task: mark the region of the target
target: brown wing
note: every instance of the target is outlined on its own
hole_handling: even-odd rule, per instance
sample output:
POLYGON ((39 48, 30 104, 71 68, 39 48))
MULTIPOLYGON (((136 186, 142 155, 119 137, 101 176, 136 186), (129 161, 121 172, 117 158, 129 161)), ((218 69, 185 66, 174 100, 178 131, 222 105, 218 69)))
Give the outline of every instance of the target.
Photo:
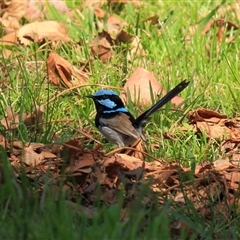
POLYGON ((101 124, 102 124, 112 129, 128 136, 130 136, 137 139, 140 138, 140 135, 133 126, 129 118, 129 116, 123 113, 120 113, 117 115, 112 119, 113 118, 107 119, 109 118, 100 119, 101 124))

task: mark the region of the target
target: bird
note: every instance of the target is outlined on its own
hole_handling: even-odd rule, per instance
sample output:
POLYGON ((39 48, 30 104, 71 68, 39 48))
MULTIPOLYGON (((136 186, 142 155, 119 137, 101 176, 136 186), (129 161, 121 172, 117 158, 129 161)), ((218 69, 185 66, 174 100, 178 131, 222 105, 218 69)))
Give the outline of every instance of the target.
POLYGON ((184 80, 171 90, 162 98, 155 104, 136 118, 128 111, 123 102, 116 92, 112 90, 104 89, 99 90, 92 95, 88 95, 85 97, 91 98, 94 102, 96 110, 95 124, 98 129, 107 139, 109 141, 119 146, 117 147, 131 146, 140 138, 146 141, 146 138, 143 133, 143 129, 148 121, 149 116, 155 112, 172 99, 181 92, 189 85, 189 81, 184 80))

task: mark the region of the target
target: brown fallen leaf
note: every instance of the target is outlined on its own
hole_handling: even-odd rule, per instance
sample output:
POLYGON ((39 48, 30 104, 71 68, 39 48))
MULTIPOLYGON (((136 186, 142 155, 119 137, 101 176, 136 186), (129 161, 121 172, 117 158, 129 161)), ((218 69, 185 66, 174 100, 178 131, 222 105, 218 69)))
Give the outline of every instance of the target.
POLYGON ((218 53, 221 49, 221 45, 223 41, 227 43, 231 43, 232 42, 236 39, 238 35, 231 31, 234 30, 238 30, 239 26, 233 22, 229 20, 229 16, 233 16, 234 12, 238 21, 238 23, 240 18, 239 9, 240 6, 238 2, 230 4, 225 4, 225 5, 218 8, 217 10, 219 18, 210 19, 206 24, 204 27, 200 24, 196 24, 192 26, 190 26, 188 30, 188 34, 185 38, 186 42, 190 40, 191 40, 192 36, 199 30, 201 31, 201 35, 206 35, 210 33, 215 36, 217 40, 217 44, 213 43, 213 38, 211 38, 208 42, 207 40, 206 46, 205 46, 208 57, 211 57, 211 53, 218 53), (215 52, 211 51, 215 48, 217 48, 215 52), (228 33, 231 32, 231 34, 228 33), (202 29, 199 28, 201 27, 202 29))
POLYGON ((111 14, 111 16, 110 14, 107 20, 106 31, 112 36, 113 40, 115 35, 116 37, 116 33, 117 33, 126 26, 127 26, 127 24, 124 19, 123 19, 116 15, 111 14))
POLYGON ((7 7, 2 11, 4 12, 2 18, 5 19, 9 17, 9 16, 14 17, 19 20, 23 17, 26 11, 28 3, 28 0, 21 0, 23 1, 15 0, 11 0, 6 3, 7 7))
POLYGON ((5 128, 5 129, 9 130, 18 128, 19 124, 19 115, 15 113, 14 112, 10 106, 9 105, 6 109, 6 118, 5 116, 2 120, 1 118, 1 123, 5 128))
POLYGON ((224 175, 226 178, 226 179, 236 183, 240 183, 240 172, 226 172, 228 173, 224 173, 224 175))
POLYGON ((95 15, 107 18, 106 22, 98 19, 96 23, 98 27, 100 33, 98 35, 95 39, 91 47, 92 52, 96 58, 97 57, 104 62, 108 61, 112 57, 113 53, 112 47, 115 45, 119 45, 123 43, 127 43, 127 47, 122 51, 127 51, 127 57, 129 61, 130 61, 136 58, 136 56, 142 56, 140 57, 146 56, 146 52, 143 48, 139 36, 135 36, 125 31, 124 28, 128 25, 125 20, 116 15, 112 14, 108 16, 103 12, 99 9, 95 9, 95 15))
POLYGON ((44 21, 42 22, 35 22, 27 24, 21 27, 17 32, 17 37, 20 43, 26 46, 28 46, 33 42, 41 43, 45 41, 62 41, 66 42, 70 41, 70 38, 67 33, 67 29, 65 25, 62 23, 55 21, 44 21))
POLYGON ((59 1, 53 0, 37 0, 39 1, 33 0, 28 0, 28 4, 25 16, 28 20, 39 20, 44 18, 44 15, 48 13, 48 9, 47 5, 52 6, 60 13, 67 13, 69 10, 64 0, 57 0, 59 1))
POLYGON ((158 23, 159 21, 159 16, 158 15, 154 15, 152 16, 147 18, 142 21, 143 22, 150 22, 152 26, 153 25, 154 25, 158 23))
POLYGON ((91 158, 87 158, 83 159, 80 159, 73 162, 75 163, 69 166, 65 169, 65 173, 70 174, 80 172, 86 172, 86 168, 87 170, 88 168, 90 173, 92 171, 91 167, 94 163, 94 160, 91 158))
MULTIPOLYGON (((26 126, 28 129, 33 130, 33 129, 38 131, 36 132, 40 132, 42 131, 43 123, 43 115, 44 111, 43 106, 36 106, 36 107, 33 113, 26 115, 28 114, 24 113, 22 115, 23 122, 26 126)), ((6 117, 1 120, 1 123, 7 130, 14 129, 18 128, 20 119, 19 114, 14 113, 11 107, 9 105, 6 109, 6 117)))
POLYGON ((0 22, 2 25, 5 33, 9 33, 19 29, 20 26, 19 21, 25 14, 27 9, 28 1, 29 0, 21 0, 23 1, 15 0, 10 0, 12 1, 8 1, 6 4, 7 7, 5 9, 1 9, 3 14, 1 18, 0 17, 0 22))
POLYGON ((39 164, 44 158, 43 154, 41 153, 37 153, 34 151, 32 146, 27 146, 29 147, 24 147, 22 151, 21 157, 21 161, 28 165, 34 166, 35 165, 39 164))
POLYGON ((135 36, 129 33, 122 29, 117 33, 115 40, 116 44, 123 43, 130 43, 134 40, 135 36))
POLYGON ((49 4, 50 5, 54 7, 57 11, 61 13, 65 13, 69 11, 69 9, 67 5, 65 0, 57 0, 59 1, 53 0, 45 0, 45 5, 49 4))
POLYGON ((52 159, 57 158, 57 156, 51 152, 49 151, 43 150, 41 153, 44 159, 52 159))
POLYGON ((215 161, 214 160, 213 165, 216 171, 222 171, 228 169, 231 165, 230 161, 227 159, 219 159, 215 161))
POLYGON ((127 32, 121 28, 116 34, 116 36, 115 38, 113 37, 115 44, 127 43, 128 45, 127 49, 125 50, 129 51, 127 53, 127 59, 130 61, 134 60, 136 57, 137 56, 143 57, 147 55, 147 53, 144 49, 141 43, 139 36, 135 36, 127 32))
POLYGON ((222 120, 220 119, 227 119, 227 115, 218 113, 218 112, 212 110, 201 108, 200 109, 194 110, 189 112, 187 116, 187 119, 188 117, 190 123, 194 123, 202 121, 205 121, 213 123, 218 123, 222 120))
POLYGON ((107 3, 107 0, 83 0, 83 4, 84 3, 86 7, 99 7, 107 3))
MULTIPOLYGON (((218 43, 221 43, 223 40, 226 32, 232 30, 238 30, 238 26, 232 22, 224 19, 211 19, 204 28, 201 33, 203 35, 207 34, 208 32, 216 26, 218 30, 217 33, 217 39, 218 43)), ((226 40, 227 42, 227 39, 226 40)))
POLYGON ((144 162, 143 160, 142 167, 137 168, 131 171, 125 172, 124 173, 125 177, 134 177, 134 180, 135 178, 137 182, 138 181, 142 180, 145 172, 144 162))
POLYGON ((91 50, 94 56, 99 59, 104 63, 108 61, 112 58, 114 52, 113 51, 111 44, 112 43, 111 39, 109 35, 106 31, 104 31, 100 33, 99 34, 94 40, 91 47, 91 50))
POLYGON ((218 15, 220 15, 221 18, 224 18, 228 13, 228 12, 232 14, 233 12, 235 15, 237 20, 240 21, 240 10, 239 12, 240 6, 240 2, 238 1, 234 2, 230 4, 226 5, 225 4, 218 9, 217 11, 218 15))
POLYGON ((190 111, 186 118, 188 118, 190 123, 193 127, 193 131, 200 133, 205 133, 208 137, 220 140, 229 139, 239 139, 240 137, 240 124, 237 118, 232 120, 227 118, 227 116, 225 115, 212 110, 206 109, 201 108, 196 110, 190 111))
POLYGON ((8 16, 8 18, 6 19, 0 19, 0 22, 3 27, 4 33, 7 34, 17 31, 20 27, 20 25, 18 19, 14 18, 15 17, 8 16))
POLYGON ((144 49, 141 43, 141 41, 139 37, 140 36, 135 36, 132 40, 130 44, 128 54, 127 52, 127 57, 128 61, 132 61, 137 58, 136 57, 136 56, 139 57, 143 57, 147 56, 147 52, 144 49))
POLYGON ((140 57, 146 56, 146 52, 143 48, 139 36, 135 36, 125 31, 124 28, 128 25, 125 20, 116 15, 112 14, 108 16, 107 15, 98 10, 95 14, 100 14, 106 18, 107 18, 107 23, 101 20, 97 20, 98 29, 100 33, 98 35, 95 39, 91 48, 94 55, 96 56, 104 62, 108 61, 112 56, 113 53, 112 48, 115 45, 119 45, 126 42, 128 46, 122 51, 127 51, 127 57, 129 61, 130 61, 136 58, 136 56, 142 56, 140 57))
POLYGON ((43 19, 44 17, 44 6, 46 1, 44 0, 39 0, 37 1, 33 0, 29 0, 28 5, 25 16, 28 19, 34 21, 34 20, 38 20, 38 21, 43 19))
POLYGON ((97 17, 102 19, 103 18, 105 17, 105 13, 106 14, 104 10, 98 7, 97 7, 95 8, 94 9, 94 13, 97 17))
POLYGON ((32 130, 36 130, 37 133, 42 132, 43 128, 43 121, 44 107, 43 105, 41 106, 36 105, 33 113, 29 114, 25 117, 23 121, 27 128, 32 130))
MULTIPOLYGON (((17 34, 16 32, 12 32, 6 35, 1 38, 0 39, 0 45, 2 46, 6 45, 8 46, 12 46, 16 44, 17 42, 17 34)), ((12 51, 6 48, 3 48, 3 51, 4 57, 8 58, 12 53, 12 51)))
MULTIPOLYGON (((146 105, 148 106, 152 104, 151 94, 151 90, 152 92, 155 99, 156 99, 160 98, 158 97, 159 93, 164 96, 167 92, 158 82, 154 76, 153 73, 143 68, 139 67, 138 66, 129 78, 124 86, 125 93, 121 93, 121 97, 126 103, 128 94, 130 94, 131 100, 136 105, 146 105)), ((172 104, 176 105, 180 104, 183 100, 183 99, 179 97, 176 97, 171 100, 172 104)))
POLYGON ((227 139, 221 142, 220 149, 221 152, 225 153, 224 157, 231 159, 231 163, 234 164, 238 165, 239 164, 240 156, 240 138, 230 138, 232 139, 227 139))
POLYGON ((107 20, 106 22, 102 20, 98 20, 96 23, 98 27, 99 31, 100 32, 105 31, 113 38, 111 39, 115 39, 118 32, 126 26, 128 25, 125 21, 125 20, 116 15, 112 14, 106 16, 105 12, 102 12, 99 8, 97 12, 95 11, 98 9, 95 9, 94 12, 97 17, 100 13, 105 18, 107 18, 107 20))
POLYGON ((201 30, 201 35, 206 35, 210 32, 216 33, 217 44, 213 43, 213 39, 212 38, 208 41, 207 42, 205 46, 208 57, 211 57, 212 50, 212 46, 213 44, 216 49, 215 53, 219 53, 222 42, 225 41, 226 43, 230 43, 234 41, 236 39, 237 35, 238 34, 228 34, 230 31, 235 30, 235 31, 239 29, 238 25, 224 18, 218 18, 216 19, 212 19, 202 28, 204 29, 200 29, 198 28, 202 25, 201 24, 197 24, 189 27, 188 32, 189 32, 185 39, 186 42, 190 41, 192 37, 197 31, 197 30, 201 30))
POLYGON ((105 171, 102 169, 102 165, 97 162, 96 162, 91 166, 92 172, 91 176, 93 179, 94 177, 96 181, 101 184, 104 183, 105 183, 107 175, 105 171))
POLYGON ((142 2, 139 0, 135 0, 131 1, 127 0, 107 0, 109 5, 112 5, 117 4, 119 7, 119 4, 124 4, 129 3, 131 2, 135 7, 139 7, 142 6, 142 2))
POLYGON ((124 154, 116 154, 116 156, 111 157, 103 161, 103 165, 106 167, 110 166, 109 165, 118 163, 118 164, 122 165, 122 167, 132 171, 133 170, 137 168, 142 167, 142 163, 143 161, 135 157, 124 154))
POLYGON ((231 137, 231 130, 225 126, 223 125, 216 124, 212 124, 207 122, 196 122, 196 126, 197 132, 204 132, 208 137, 216 139, 225 139, 231 137))
POLYGON ((194 171, 195 175, 196 175, 205 171, 208 170, 212 169, 212 164, 209 162, 205 162, 201 163, 195 167, 195 173, 194 171))
POLYGON ((144 160, 145 158, 145 156, 140 152, 144 152, 143 142, 141 138, 140 140, 134 148, 137 150, 135 151, 133 151, 132 156, 133 156, 139 159, 144 160))
POLYGON ((47 62, 47 71, 49 78, 50 82, 51 82, 56 85, 61 85, 66 86, 70 88, 74 86, 78 86, 83 84, 86 83, 87 79, 88 79, 88 75, 82 71, 78 69, 56 53, 52 52, 48 57, 47 62), (61 80, 63 81, 61 83, 60 79, 61 80))
MULTIPOLYGON (((201 35, 205 35, 209 33, 211 31, 209 30, 214 30, 214 27, 217 27, 217 39, 219 43, 222 42, 224 33, 231 30, 238 30, 239 27, 234 23, 231 21, 226 20, 223 18, 218 18, 216 19, 211 19, 204 27, 201 32, 201 35)), ((195 34, 198 29, 200 25, 198 24, 196 24, 189 27, 189 35, 186 37, 189 41, 194 34, 195 34)))

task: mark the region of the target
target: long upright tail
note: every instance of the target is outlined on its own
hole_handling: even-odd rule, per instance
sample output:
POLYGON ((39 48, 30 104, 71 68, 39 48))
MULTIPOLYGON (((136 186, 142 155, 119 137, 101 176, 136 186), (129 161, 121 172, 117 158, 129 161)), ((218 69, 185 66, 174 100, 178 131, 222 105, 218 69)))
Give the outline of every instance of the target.
POLYGON ((171 90, 161 99, 154 105, 149 109, 143 113, 138 117, 136 119, 134 123, 135 123, 135 125, 140 127, 142 124, 143 126, 149 116, 153 113, 159 109, 164 105, 171 100, 188 86, 189 83, 190 82, 185 80, 180 83, 174 88, 171 90))

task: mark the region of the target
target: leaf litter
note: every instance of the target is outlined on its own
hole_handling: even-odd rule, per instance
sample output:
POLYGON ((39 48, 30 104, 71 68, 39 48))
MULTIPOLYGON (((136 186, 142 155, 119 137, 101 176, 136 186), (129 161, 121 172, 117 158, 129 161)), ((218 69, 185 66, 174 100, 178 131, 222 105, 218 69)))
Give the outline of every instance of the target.
MULTIPOLYGON (((19 175, 24 171, 28 179, 35 181, 36 177, 39 190, 43 191, 46 179, 53 182, 63 181, 65 189, 69 192, 71 197, 67 201, 72 208, 76 208, 75 200, 79 195, 82 197, 81 210, 91 219, 96 211, 96 202, 99 197, 104 204, 113 204, 117 202, 119 191, 124 195, 123 220, 127 219, 128 212, 135 203, 139 193, 139 186, 150 183, 151 194, 147 195, 144 200, 144 204, 154 204, 157 196, 159 210, 167 200, 171 200, 171 208, 178 209, 187 205, 190 200, 195 208, 207 222, 211 221, 213 208, 219 218, 224 217, 231 220, 232 210, 235 206, 239 207, 239 186, 240 182, 239 159, 240 138, 239 133, 239 118, 229 119, 226 115, 207 109, 199 109, 191 111, 187 116, 189 121, 188 128, 181 127, 181 130, 189 131, 190 126, 195 134, 206 134, 209 140, 214 139, 220 142, 220 150, 223 156, 212 163, 206 162, 199 164, 193 169, 174 162, 170 163, 164 160, 155 159, 150 162, 146 162, 146 154, 143 149, 121 153, 115 153, 107 156, 97 149, 86 149, 83 143, 78 139, 73 139, 61 144, 53 143, 49 145, 31 142, 23 143, 17 139, 13 140, 5 133, 18 129, 21 120, 30 132, 35 124, 38 133, 43 131, 44 113, 42 106, 36 106, 32 113, 20 116, 9 106, 6 110, 6 116, 1 119, 1 125, 5 129, 0 136, 0 144, 8 154, 16 178, 20 181, 19 175), (142 153, 137 156, 135 152, 142 153)), ((36 22, 20 27, 19 20, 27 11, 23 5, 13 8, 20 9, 16 13, 10 8, 21 1, 11 1, 12 5, 6 10, 1 20, 2 25, 6 28, 6 32, 15 31, 1 38, 1 44, 16 44, 28 46, 33 42, 42 43, 46 41, 70 41, 66 28, 63 24, 56 22, 36 22), (51 24, 54 31, 47 32, 41 30, 46 28, 46 24, 51 24), (13 16, 15 20, 10 19, 13 16)), ((127 32, 124 28, 127 24, 125 21, 113 15, 107 17, 107 27, 100 20, 106 17, 105 13, 99 8, 95 8, 94 13, 99 19, 97 23, 101 29, 92 44, 91 48, 93 56, 105 63, 114 56, 116 46, 125 43, 130 44, 128 61, 131 61, 134 55, 145 56, 146 52, 141 45, 141 39, 127 32)), ((166 90, 159 84, 151 72, 143 68, 137 67, 124 86, 126 94, 121 96, 126 100, 129 95, 135 104, 146 105, 151 103, 151 93, 157 99, 159 93, 165 94, 166 90), (139 99, 144 99, 139 104, 139 99)), ((88 81, 88 75, 74 66, 56 53, 52 51, 47 58, 49 80, 56 85, 63 85, 69 88, 83 84, 88 81)), ((218 43, 235 41, 233 37, 225 37, 230 31, 239 29, 236 23, 224 20, 224 15, 228 10, 234 10, 238 19, 239 15, 235 9, 237 5, 233 4, 224 9, 218 9, 221 17, 210 20, 202 30, 202 35, 208 35, 213 28, 217 26, 217 39, 218 43)), ((171 230, 175 232, 182 228, 192 230, 185 222, 179 221, 177 225, 171 224, 171 230)), ((52 183, 51 188, 57 199, 61 190, 52 183)), ((154 16, 145 20, 154 24, 158 22, 158 16, 154 16)), ((175 105, 179 105, 184 99, 176 97, 171 101, 175 105)), ((196 33, 197 25, 190 28, 190 38, 196 33)), ((103 1, 85 1, 86 4, 91 4, 101 5, 103 1)), ((3 173, 0 182, 4 182, 3 173)), ((116 1, 109 1, 110 5, 116 1)), ((0 164, 0 173, 3 168, 0 164)), ((125 4, 126 0, 120 3, 125 4)), ((69 10, 63 7, 64 11, 69 10)))
MULTIPOLYGON (((207 162, 197 165, 194 172, 190 167, 185 167, 177 163, 172 163, 156 160, 150 162, 125 154, 115 154, 107 157, 101 152, 84 149, 84 145, 77 139, 73 139, 63 144, 55 144, 55 151, 53 146, 48 146, 43 144, 33 143, 23 145, 17 140, 13 147, 13 153, 10 147, 11 141, 1 135, 1 144, 10 155, 9 161, 13 167, 16 177, 24 170, 28 178, 33 180, 37 177, 39 180, 39 188, 43 188, 43 180, 47 175, 49 179, 55 179, 55 181, 63 181, 66 186, 76 185, 69 190, 74 203, 76 197, 80 194, 83 198, 81 205, 88 217, 91 218, 93 215, 95 203, 99 198, 105 204, 113 204, 117 202, 119 191, 124 191, 125 206, 123 210, 125 214, 130 210, 133 203, 137 198, 139 185, 151 183, 150 187, 153 193, 158 199, 159 209, 170 198, 174 209, 186 205, 190 200, 195 208, 207 221, 211 219, 211 213, 210 209, 215 209, 218 213, 230 217, 232 213, 228 210, 239 204, 239 194, 240 174, 238 162, 231 161, 229 157, 219 159, 211 163, 207 162), (101 191, 97 191, 100 185, 101 191)), ((149 205, 155 201, 152 197, 148 196, 145 199, 149 205)), ((187 228, 183 222, 179 222, 182 228, 187 228)), ((178 227, 172 226, 172 230, 176 232, 178 227)), ((214 116, 223 116, 215 113, 214 116)), ((56 190, 56 199, 59 190, 56 190)))

